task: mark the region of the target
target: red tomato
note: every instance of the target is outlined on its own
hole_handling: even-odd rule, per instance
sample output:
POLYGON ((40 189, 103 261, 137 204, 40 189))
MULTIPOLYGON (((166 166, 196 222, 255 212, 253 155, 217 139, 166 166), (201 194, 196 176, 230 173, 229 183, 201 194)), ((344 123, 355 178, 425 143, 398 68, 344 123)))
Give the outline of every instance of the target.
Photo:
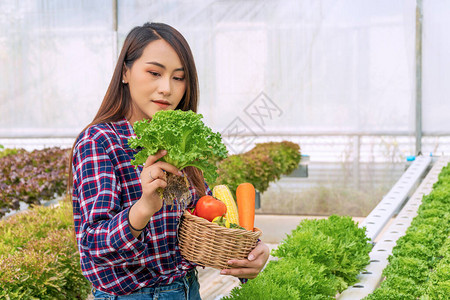
POLYGON ((211 196, 207 195, 202 197, 198 200, 195 211, 195 214, 198 216, 206 219, 211 222, 215 217, 222 216, 226 214, 227 208, 225 204, 221 201, 211 196))

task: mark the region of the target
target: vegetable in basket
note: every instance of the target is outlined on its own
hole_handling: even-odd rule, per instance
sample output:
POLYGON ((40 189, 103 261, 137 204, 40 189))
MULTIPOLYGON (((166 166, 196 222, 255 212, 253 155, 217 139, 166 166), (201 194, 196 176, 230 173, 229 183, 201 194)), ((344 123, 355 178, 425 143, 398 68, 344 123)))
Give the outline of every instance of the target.
POLYGON ((211 222, 217 217, 223 216, 227 213, 227 208, 225 204, 221 201, 211 196, 207 195, 200 198, 197 203, 194 211, 194 215, 201 217, 211 222))
POLYGON ((223 216, 217 216, 219 217, 214 218, 212 222, 217 224, 220 226, 233 229, 240 229, 244 230, 246 229, 242 227, 237 224, 233 223, 232 223, 227 219, 223 216))
POLYGON ((227 185, 216 185, 213 189, 213 197, 217 198, 218 199, 225 203, 227 207, 227 211, 225 217, 228 220, 232 223, 237 224, 239 224, 239 220, 238 211, 236 204, 236 203, 230 190, 227 185))
MULTIPOLYGON (((149 155, 153 155, 159 150, 163 149, 168 152, 161 160, 169 163, 181 170, 189 166, 193 166, 203 171, 204 178, 208 182, 214 182, 218 176, 214 162, 227 157, 227 150, 222 141, 220 133, 215 133, 207 126, 201 120, 203 116, 192 111, 170 110, 165 111, 159 111, 154 114, 151 121, 145 119, 134 123, 133 127, 137 138, 130 138, 128 142, 130 147, 136 149, 141 148, 131 163, 135 166, 141 165, 145 162, 149 155)), ((181 202, 187 202, 190 196, 187 179, 167 173, 167 185, 165 189, 160 191, 161 197, 165 200, 166 204, 173 204, 173 200, 177 199, 181 202)))
POLYGON ((254 186, 250 183, 242 183, 237 187, 236 194, 239 216, 239 225, 243 227, 248 230, 252 231, 254 227, 255 211, 255 190, 254 186))

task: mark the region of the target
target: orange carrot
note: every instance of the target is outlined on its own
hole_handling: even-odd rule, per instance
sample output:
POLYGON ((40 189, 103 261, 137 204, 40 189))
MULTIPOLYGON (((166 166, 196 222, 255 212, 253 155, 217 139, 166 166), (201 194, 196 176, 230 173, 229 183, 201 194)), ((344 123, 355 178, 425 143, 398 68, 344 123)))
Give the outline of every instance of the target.
POLYGON ((245 228, 246 230, 253 231, 254 226, 255 210, 255 190, 254 186, 250 183, 242 183, 237 187, 236 194, 236 198, 238 207, 239 221, 239 225, 245 228))

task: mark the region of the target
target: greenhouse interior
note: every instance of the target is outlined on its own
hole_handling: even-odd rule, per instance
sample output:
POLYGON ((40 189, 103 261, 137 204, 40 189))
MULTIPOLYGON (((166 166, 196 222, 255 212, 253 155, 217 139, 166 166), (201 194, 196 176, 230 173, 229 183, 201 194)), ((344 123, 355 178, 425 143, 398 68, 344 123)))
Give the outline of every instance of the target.
POLYGON ((222 299, 450 299, 450 34, 450 2, 445 0, 153 0, 1 0, 0 11, 0 299, 125 299, 142 292, 153 300, 178 283, 185 299, 217 300, 222 299), (224 210, 205 218, 200 205, 206 201, 224 210), (172 177, 174 169, 181 170, 185 180, 172 177), (137 41, 145 43, 139 51, 132 47, 137 41), (155 92, 165 99, 153 99, 155 92), (131 34, 145 29, 141 36, 131 34))

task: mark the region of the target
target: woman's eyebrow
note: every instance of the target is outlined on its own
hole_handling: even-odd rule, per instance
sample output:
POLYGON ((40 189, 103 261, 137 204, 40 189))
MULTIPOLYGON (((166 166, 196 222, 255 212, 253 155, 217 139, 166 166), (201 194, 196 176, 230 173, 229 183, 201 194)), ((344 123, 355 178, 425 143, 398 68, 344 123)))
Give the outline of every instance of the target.
MULTIPOLYGON (((146 62, 146 64, 151 64, 155 65, 164 69, 165 69, 167 68, 163 65, 157 62, 146 62)), ((184 71, 184 68, 182 67, 180 68, 178 68, 173 71, 184 71)))

